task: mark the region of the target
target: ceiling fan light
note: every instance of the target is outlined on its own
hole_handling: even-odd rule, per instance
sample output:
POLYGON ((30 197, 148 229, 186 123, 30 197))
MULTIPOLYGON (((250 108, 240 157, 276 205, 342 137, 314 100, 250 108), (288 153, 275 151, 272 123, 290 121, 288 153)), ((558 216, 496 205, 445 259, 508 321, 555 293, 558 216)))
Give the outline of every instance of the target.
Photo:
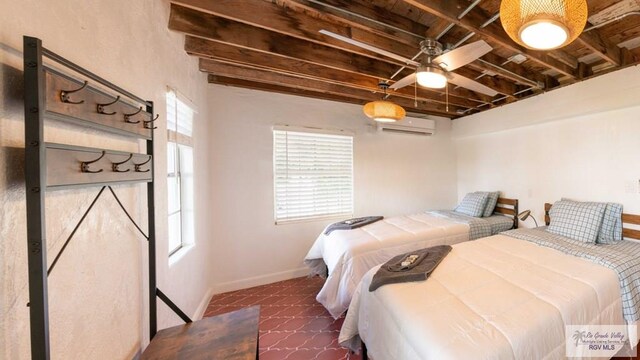
POLYGON ((366 116, 376 121, 381 122, 388 123, 398 121, 403 119, 406 115, 405 109, 398 105, 392 102, 383 100, 379 100, 365 104, 363 111, 366 116))
POLYGON ((502 25, 508 36, 518 43, 530 49, 539 50, 552 50, 566 45, 572 42, 581 34, 587 21, 588 9, 586 0, 502 0, 500 8, 500 17, 502 25))
POLYGON ((447 83, 447 79, 443 70, 438 68, 434 66, 419 66, 416 76, 417 80, 417 83, 421 86, 429 88, 444 88, 447 83))

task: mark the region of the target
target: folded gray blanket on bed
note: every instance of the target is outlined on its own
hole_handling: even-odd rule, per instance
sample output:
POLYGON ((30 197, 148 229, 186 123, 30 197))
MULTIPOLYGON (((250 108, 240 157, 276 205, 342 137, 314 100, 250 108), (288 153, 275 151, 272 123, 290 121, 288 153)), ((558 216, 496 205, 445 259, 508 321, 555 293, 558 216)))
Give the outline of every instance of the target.
POLYGON ((348 230, 358 228, 381 220, 385 217, 382 216, 369 216, 363 217, 350 219, 329 225, 326 229, 324 233, 325 235, 329 235, 332 231, 339 230, 348 230))
POLYGON ((381 266, 372 279, 369 289, 370 292, 374 291, 381 286, 388 284, 421 281, 426 280, 430 274, 447 255, 451 251, 452 247, 448 245, 439 245, 396 256, 381 266), (401 264, 409 255, 416 255, 419 257, 411 265, 405 266, 401 264))

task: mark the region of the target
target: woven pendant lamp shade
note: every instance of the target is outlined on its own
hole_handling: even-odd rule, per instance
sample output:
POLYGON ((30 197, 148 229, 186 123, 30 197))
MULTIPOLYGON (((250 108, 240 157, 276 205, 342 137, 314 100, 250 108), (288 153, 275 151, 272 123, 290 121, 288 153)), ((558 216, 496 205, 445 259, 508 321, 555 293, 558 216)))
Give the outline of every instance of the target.
POLYGON ((502 0, 500 8, 500 17, 503 27, 508 35, 516 42, 530 49, 539 50, 551 50, 567 45, 577 38, 581 33, 587 21, 588 9, 586 0, 502 0))
POLYGON ((393 122, 398 121, 404 118, 407 112, 402 107, 391 102, 382 100, 378 100, 365 104, 363 111, 366 116, 376 121, 381 122, 393 122))

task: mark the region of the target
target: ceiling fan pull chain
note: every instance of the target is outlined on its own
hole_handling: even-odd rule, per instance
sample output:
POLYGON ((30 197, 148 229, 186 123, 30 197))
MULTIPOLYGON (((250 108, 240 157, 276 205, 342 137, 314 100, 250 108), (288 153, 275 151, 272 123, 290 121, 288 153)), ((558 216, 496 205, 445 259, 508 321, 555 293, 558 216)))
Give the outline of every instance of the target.
POLYGON ((446 87, 446 111, 449 112, 449 92, 448 87, 449 89, 449 85, 447 82, 446 87))
POLYGON ((417 95, 417 82, 414 82, 414 107, 418 108, 417 95))

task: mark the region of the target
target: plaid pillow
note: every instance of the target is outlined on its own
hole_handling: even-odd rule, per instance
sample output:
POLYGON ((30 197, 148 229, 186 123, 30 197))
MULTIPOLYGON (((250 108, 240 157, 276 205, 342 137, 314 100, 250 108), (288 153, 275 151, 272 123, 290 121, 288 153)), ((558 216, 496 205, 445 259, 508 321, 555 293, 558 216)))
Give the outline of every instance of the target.
POLYGON ((605 203, 582 202, 578 202, 567 200, 562 200, 554 203, 549 213, 551 221, 547 231, 576 240, 588 243, 595 243, 601 227, 606 207, 605 203))
POLYGON ((488 198, 488 193, 468 193, 464 198, 460 204, 453 211, 474 217, 482 217, 488 198))
MULTIPOLYGON (((621 204, 611 203, 604 203, 606 206, 602 224, 597 238, 596 243, 603 244, 614 244, 623 239, 622 234, 622 215, 623 207, 621 204)), ((569 199, 562 198, 561 201, 573 201, 569 199)))
POLYGON ((611 203, 606 203, 606 208, 601 228, 596 242, 602 244, 611 244, 616 243, 622 240, 622 215, 623 207, 621 204, 611 203))
POLYGON ((499 196, 499 192, 486 192, 478 191, 475 193, 485 193, 489 196, 488 197, 486 206, 482 215, 482 217, 488 217, 493 215, 499 196))

